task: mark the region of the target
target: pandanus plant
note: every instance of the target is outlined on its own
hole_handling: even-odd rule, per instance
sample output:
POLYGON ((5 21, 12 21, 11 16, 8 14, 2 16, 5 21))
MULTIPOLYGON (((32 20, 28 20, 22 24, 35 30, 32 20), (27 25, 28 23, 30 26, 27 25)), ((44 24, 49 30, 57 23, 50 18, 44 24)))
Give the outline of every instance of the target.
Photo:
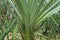
MULTIPOLYGON (((22 40, 36 40, 34 39, 35 35, 34 34, 37 30, 39 30, 39 29, 44 21, 45 21, 45 20, 50 17, 53 19, 52 15, 56 14, 60 10, 60 5, 59 4, 60 3, 60 0, 8 0, 9 3, 10 3, 11 6, 13 7, 17 15, 18 18, 17 20, 18 22, 19 28, 20 29, 20 33, 22 37, 22 40), (20 19, 18 20, 18 19, 20 19)), ((9 31, 3 34, 5 34, 7 33, 8 34, 9 31)), ((54 20, 55 23, 57 24, 54 20)), ((9 30, 11 30, 11 28, 9 30)), ((14 22, 12 23, 13 24, 14 22)), ((2 35, 5 36, 5 35, 2 35)), ((2 39, 2 36, 1 39, 2 39)), ((11 26, 12 27, 12 26, 11 26)))

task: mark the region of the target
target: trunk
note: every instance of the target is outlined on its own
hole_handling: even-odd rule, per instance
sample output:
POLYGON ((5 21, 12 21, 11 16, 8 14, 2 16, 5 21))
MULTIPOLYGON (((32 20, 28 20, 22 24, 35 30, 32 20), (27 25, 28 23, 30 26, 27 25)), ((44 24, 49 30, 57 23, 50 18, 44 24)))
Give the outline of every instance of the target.
POLYGON ((22 36, 22 40, 34 40, 34 37, 30 36, 25 36, 27 37, 22 36))
POLYGON ((26 34, 22 35, 22 40, 35 40, 34 37, 34 35, 30 33, 30 35, 26 34))
POLYGON ((22 40, 35 40, 34 37, 33 33, 34 35, 34 31, 33 30, 29 30, 29 28, 26 28, 23 33, 21 30, 22 29, 18 29, 20 30, 20 35, 21 33, 22 40))

